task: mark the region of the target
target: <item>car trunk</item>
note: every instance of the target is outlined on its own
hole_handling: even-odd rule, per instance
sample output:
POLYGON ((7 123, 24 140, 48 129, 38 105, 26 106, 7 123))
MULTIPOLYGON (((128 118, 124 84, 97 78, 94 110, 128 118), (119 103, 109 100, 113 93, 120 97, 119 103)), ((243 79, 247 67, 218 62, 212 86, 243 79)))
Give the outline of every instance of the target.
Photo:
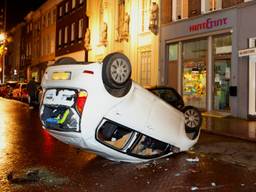
POLYGON ((82 91, 70 89, 55 88, 53 89, 47 89, 45 92, 40 110, 40 117, 43 124, 45 128, 50 129, 61 131, 71 131, 80 132, 80 123, 81 115, 87 95, 86 91, 82 91))

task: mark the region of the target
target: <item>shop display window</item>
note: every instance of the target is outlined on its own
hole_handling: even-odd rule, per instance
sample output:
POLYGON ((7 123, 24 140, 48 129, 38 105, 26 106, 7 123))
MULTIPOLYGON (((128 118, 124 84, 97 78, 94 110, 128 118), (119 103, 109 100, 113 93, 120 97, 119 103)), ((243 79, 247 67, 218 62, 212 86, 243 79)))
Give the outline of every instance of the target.
POLYGON ((204 109, 206 108, 206 70, 207 62, 206 64, 207 52, 207 40, 205 39, 199 39, 201 40, 197 40, 186 42, 184 42, 183 47, 183 98, 186 105, 192 105, 199 108, 204 109))

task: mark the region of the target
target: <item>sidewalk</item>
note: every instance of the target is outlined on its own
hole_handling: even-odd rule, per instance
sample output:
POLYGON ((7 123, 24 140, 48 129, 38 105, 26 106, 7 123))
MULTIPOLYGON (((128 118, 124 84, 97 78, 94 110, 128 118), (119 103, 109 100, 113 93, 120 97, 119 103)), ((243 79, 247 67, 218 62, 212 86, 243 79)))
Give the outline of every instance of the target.
POLYGON ((203 119, 202 130, 209 132, 226 136, 230 136, 233 137, 247 140, 256 142, 256 121, 251 121, 237 118, 229 116, 225 117, 217 117, 203 116, 203 119))

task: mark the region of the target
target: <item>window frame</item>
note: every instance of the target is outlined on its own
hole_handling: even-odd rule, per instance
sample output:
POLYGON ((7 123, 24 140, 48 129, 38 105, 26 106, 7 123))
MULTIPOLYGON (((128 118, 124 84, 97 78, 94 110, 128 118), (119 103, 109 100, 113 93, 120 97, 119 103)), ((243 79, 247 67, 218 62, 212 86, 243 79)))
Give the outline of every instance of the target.
POLYGON ((63 6, 60 6, 58 10, 58 16, 59 18, 63 16, 63 6))
POLYGON ((61 47, 62 45, 62 29, 59 29, 58 34, 58 47, 61 47))
POLYGON ((65 26, 64 31, 64 45, 67 45, 68 43, 68 38, 69 40, 68 36, 69 26, 65 26))
POLYGON ((207 13, 213 11, 218 10, 222 8, 222 0, 201 0, 201 12, 203 13, 207 13))
POLYGON ((151 84, 151 82, 152 78, 151 80, 152 66, 152 51, 150 50, 144 50, 146 51, 141 51, 140 54, 140 83, 144 86, 150 86, 151 84), (143 63, 146 59, 147 61, 148 62, 143 63))
POLYGON ((173 21, 177 21, 183 19, 187 19, 189 15, 189 0, 172 0, 172 19, 173 21), (179 8, 181 9, 178 9, 179 8), (181 14, 178 14, 179 13, 181 14))
POLYGON ((76 7, 76 0, 72 0, 71 6, 71 10, 75 9, 76 7))
POLYGON ((74 21, 71 25, 71 36, 70 41, 73 42, 75 41, 76 25, 76 24, 74 21))

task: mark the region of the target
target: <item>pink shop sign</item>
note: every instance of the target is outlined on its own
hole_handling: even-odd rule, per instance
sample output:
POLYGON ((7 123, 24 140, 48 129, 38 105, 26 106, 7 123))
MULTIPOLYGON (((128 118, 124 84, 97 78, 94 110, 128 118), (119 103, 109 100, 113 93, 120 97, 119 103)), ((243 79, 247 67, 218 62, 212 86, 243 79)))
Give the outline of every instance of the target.
POLYGON ((190 25, 189 28, 189 32, 194 32, 203 30, 208 29, 212 29, 227 25, 228 23, 228 18, 226 17, 222 18, 216 19, 209 18, 207 19, 203 22, 195 24, 190 25))

